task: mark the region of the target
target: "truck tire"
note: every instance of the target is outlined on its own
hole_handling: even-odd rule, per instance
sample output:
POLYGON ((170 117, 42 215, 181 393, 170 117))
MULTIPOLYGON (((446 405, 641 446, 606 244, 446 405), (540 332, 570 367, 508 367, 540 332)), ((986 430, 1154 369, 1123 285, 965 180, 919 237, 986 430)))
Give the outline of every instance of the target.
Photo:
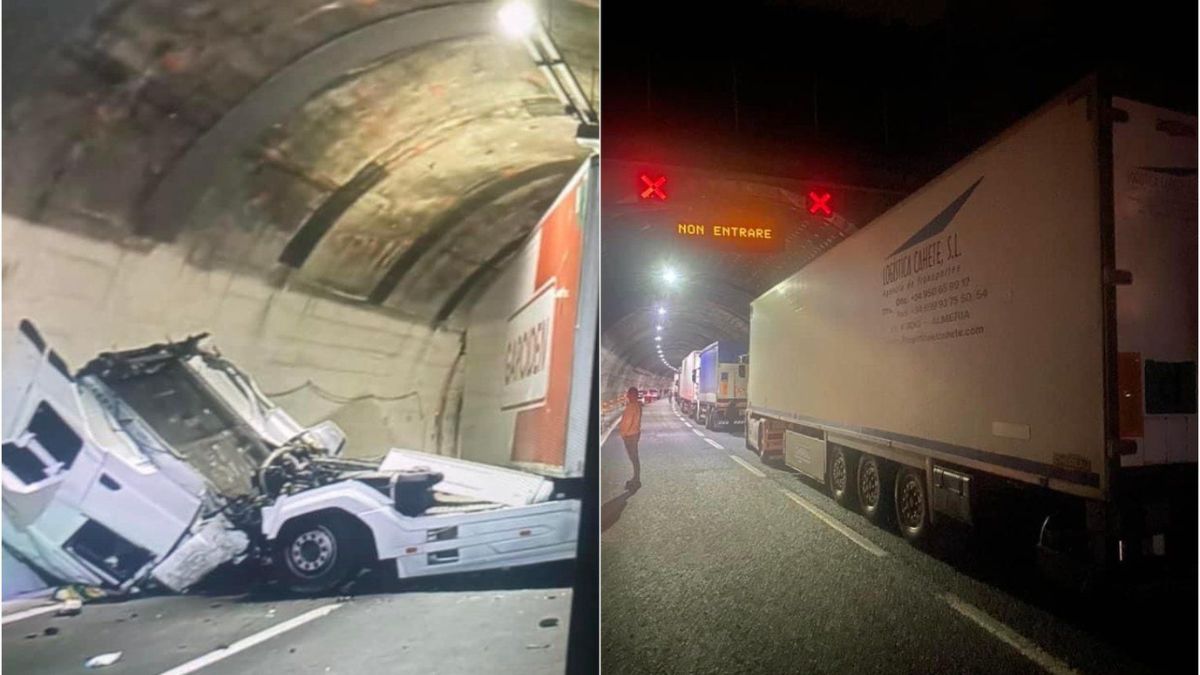
POLYGON ((861 513, 874 523, 881 523, 886 513, 892 491, 888 489, 889 465, 885 462, 869 454, 862 454, 858 462, 856 488, 861 513))
POLYGON ((902 535, 913 544, 921 542, 928 536, 929 526, 929 503, 923 475, 915 469, 906 466, 900 468, 896 475, 894 500, 897 525, 902 535))
POLYGON ((713 409, 710 408, 706 416, 704 425, 706 429, 711 431, 715 429, 714 417, 713 413, 713 409))
POLYGON ((326 592, 347 580, 362 568, 361 550, 355 530, 346 517, 314 515, 293 520, 284 526, 276 540, 274 562, 280 581, 295 593, 314 594, 326 592))
POLYGON ((853 457, 847 450, 839 446, 831 445, 828 455, 827 482, 830 494, 839 505, 848 508, 851 504, 856 482, 855 477, 853 457))

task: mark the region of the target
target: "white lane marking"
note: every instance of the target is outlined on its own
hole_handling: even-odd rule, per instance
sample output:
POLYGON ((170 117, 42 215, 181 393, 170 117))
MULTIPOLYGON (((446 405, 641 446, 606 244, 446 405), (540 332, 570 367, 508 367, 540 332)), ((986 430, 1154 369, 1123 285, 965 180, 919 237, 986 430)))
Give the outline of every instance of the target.
POLYGON ((762 471, 737 456, 730 454, 729 457, 748 471, 760 478, 764 478, 767 476, 762 471))
POLYGON ((161 675, 184 675, 194 672, 247 649, 304 624, 327 615, 340 607, 344 603, 332 603, 312 610, 235 642, 226 647, 216 650, 166 671, 161 675))
POLYGON ((868 552, 878 557, 884 557, 888 554, 877 545, 809 503, 799 495, 789 490, 781 490, 783 494, 835 530, 868 552))
POLYGON ((708 438, 703 439, 713 447, 724 450, 724 446, 717 442, 708 438))
POLYGON ((605 443, 612 432, 618 425, 622 416, 618 415, 616 419, 610 424, 608 428, 603 434, 601 440, 601 446, 605 443))
POLYGON ((37 607, 10 614, 5 614, 0 621, 0 625, 5 625, 13 622, 54 611, 63 607, 65 603, 59 602, 51 605, 37 607))
POLYGON ((1034 643, 978 608, 948 593, 940 593, 936 595, 956 611, 1015 649, 1027 658, 1054 675, 1078 675, 1078 671, 1044 651, 1034 643))
POLYGON ((692 432, 698 436, 698 437, 705 438, 704 434, 698 430, 696 429, 692 429, 692 432))

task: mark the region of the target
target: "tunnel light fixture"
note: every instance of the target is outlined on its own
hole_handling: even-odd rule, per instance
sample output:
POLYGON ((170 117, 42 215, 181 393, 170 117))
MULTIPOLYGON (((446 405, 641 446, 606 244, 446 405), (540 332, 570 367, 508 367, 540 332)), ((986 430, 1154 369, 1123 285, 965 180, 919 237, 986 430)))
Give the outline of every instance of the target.
POLYGON ((662 326, 660 325, 656 325, 656 331, 657 331, 661 332, 662 328, 662 326))
POLYGON ((679 281, 680 277, 678 271, 673 267, 668 265, 663 268, 661 274, 661 278, 667 285, 674 286, 679 281))
POLYGON ((657 342, 661 342, 661 336, 655 336, 656 343, 657 342))
POLYGON ((525 0, 510 0, 499 7, 498 16, 501 32, 510 38, 522 41, 533 62, 542 73, 567 112, 575 117, 579 123, 577 138, 584 145, 592 144, 598 140, 598 115, 574 74, 532 6, 525 0))
POLYGON ((665 307, 660 306, 657 310, 658 315, 663 316, 661 315, 665 315, 666 311, 665 307))
POLYGON ((502 5, 498 11, 498 16, 502 32, 507 36, 514 39, 527 38, 534 32, 538 19, 531 6, 525 2, 518 0, 513 0, 502 5))

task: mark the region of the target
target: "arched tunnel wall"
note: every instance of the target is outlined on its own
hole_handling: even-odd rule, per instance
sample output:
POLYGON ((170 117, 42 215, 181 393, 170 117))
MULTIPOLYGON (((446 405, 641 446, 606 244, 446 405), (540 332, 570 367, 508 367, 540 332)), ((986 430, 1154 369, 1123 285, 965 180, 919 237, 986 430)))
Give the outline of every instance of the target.
POLYGON ((191 262, 198 252, 184 245, 155 244, 136 249, 7 216, 3 224, 3 330, 15 330, 21 318, 30 318, 75 369, 103 350, 125 349, 202 332, 211 332, 214 345, 257 380, 263 390, 305 425, 331 418, 348 433, 348 454, 373 457, 391 446, 452 453, 452 446, 436 447, 439 406, 461 347, 461 332, 440 330, 335 298, 271 283, 252 271, 232 266, 209 268, 191 262))
MULTIPOLYGON (((31 319, 75 368, 102 350, 125 349, 202 332, 303 424, 332 418, 347 432, 350 455, 375 456, 392 446, 456 455, 466 361, 462 353, 473 306, 505 266, 586 152, 574 142, 575 122, 561 107, 523 48, 497 35, 492 3, 418 0, 178 3, 85 2, 63 9, 62 28, 51 30, 36 19, 43 11, 13 13, 14 59, 5 59, 3 174, 4 332, 31 319), (281 263, 281 253, 316 220, 325 227, 305 260, 281 263)), ((596 7, 567 0, 555 3, 546 23, 593 98, 598 98, 596 7)))

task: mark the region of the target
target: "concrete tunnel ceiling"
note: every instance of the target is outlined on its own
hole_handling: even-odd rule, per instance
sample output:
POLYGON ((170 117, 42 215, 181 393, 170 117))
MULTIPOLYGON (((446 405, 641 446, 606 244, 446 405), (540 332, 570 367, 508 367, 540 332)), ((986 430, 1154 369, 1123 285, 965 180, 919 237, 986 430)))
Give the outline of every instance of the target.
MULTIPOLYGON (((202 266, 245 265, 273 279, 436 324, 455 317, 517 248, 587 153, 575 141, 576 125, 520 43, 498 33, 495 2, 443 4, 373 0, 330 2, 212 1, 183 3, 138 0, 100 5, 70 37, 34 63, 15 64, 7 53, 4 73, 25 72, 5 88, 4 210, 29 220, 142 247, 169 240, 189 248, 189 261, 202 266)), ((553 0, 539 7, 548 30, 598 109, 598 4, 573 0, 553 0)))
POLYGON ((751 301, 836 245, 900 198, 896 191, 839 185, 835 181, 772 177, 622 160, 605 160, 603 181, 604 225, 602 320, 602 341, 606 349, 629 367, 661 374, 671 374, 656 352, 660 344, 667 364, 677 367, 687 353, 718 341, 748 342, 751 301), (720 214, 749 212, 767 215, 784 233, 783 245, 777 252, 757 253, 710 247, 675 233, 677 222, 711 223, 723 219, 720 214), (668 177, 673 189, 667 202, 642 201, 635 193, 636 177, 644 171, 668 177), (833 218, 808 214, 805 196, 811 187, 834 191, 840 204, 833 218), (682 277, 674 287, 663 283, 660 272, 669 265, 682 277), (664 316, 657 313, 660 306, 667 310, 664 316))

